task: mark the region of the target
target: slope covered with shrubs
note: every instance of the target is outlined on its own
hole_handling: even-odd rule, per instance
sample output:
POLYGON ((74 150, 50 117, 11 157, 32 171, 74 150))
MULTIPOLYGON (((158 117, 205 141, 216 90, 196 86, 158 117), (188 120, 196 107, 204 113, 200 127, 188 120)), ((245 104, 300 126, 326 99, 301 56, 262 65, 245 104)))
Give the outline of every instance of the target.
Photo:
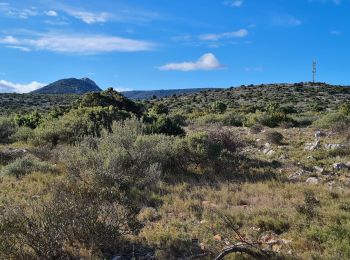
MULTIPOLYGON (((192 258, 212 259, 225 249, 236 246, 254 251, 256 256, 268 256, 280 259, 346 259, 350 257, 349 221, 350 123, 347 89, 296 84, 291 86, 243 87, 239 89, 219 90, 143 102, 133 102, 112 89, 83 96, 78 103, 65 107, 56 107, 45 112, 33 110, 0 119, 0 257, 11 259, 109 259, 117 256, 164 259, 192 258), (275 95, 289 99, 287 105, 276 101, 275 95), (341 97, 322 99, 343 92, 341 97), (327 109, 322 108, 323 102, 327 104, 327 109), (314 102, 321 106, 310 106, 314 102)), ((233 259, 246 256, 232 254, 233 259)))

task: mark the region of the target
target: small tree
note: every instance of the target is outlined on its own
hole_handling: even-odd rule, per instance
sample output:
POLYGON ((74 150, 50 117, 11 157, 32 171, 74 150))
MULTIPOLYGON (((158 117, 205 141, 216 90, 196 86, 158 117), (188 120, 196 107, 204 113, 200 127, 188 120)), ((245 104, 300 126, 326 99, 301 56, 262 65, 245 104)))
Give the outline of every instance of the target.
POLYGON ((181 136, 185 135, 185 131, 181 128, 181 126, 174 121, 172 120, 168 117, 161 117, 156 120, 156 121, 151 127, 151 132, 155 134, 162 134, 176 136, 181 136))
POLYGON ((169 112, 169 110, 167 106, 163 104, 159 103, 161 104, 155 104, 152 108, 150 112, 152 113, 150 114, 154 114, 159 115, 163 114, 167 115, 169 112))
POLYGON ((280 112, 280 106, 279 104, 275 102, 272 102, 268 104, 266 109, 269 114, 271 114, 275 113, 280 112))
POLYGON ((11 135, 12 135, 16 132, 17 128, 16 124, 15 123, 12 119, 6 118, 0 118, 0 143, 3 142, 7 142, 11 135))
POLYGON ((212 110, 216 113, 224 113, 227 109, 227 105, 224 103, 219 101, 215 101, 217 102, 214 102, 212 106, 212 110))
POLYGON ((343 114, 344 115, 348 116, 350 113, 350 103, 343 103, 339 108, 339 112, 343 114))

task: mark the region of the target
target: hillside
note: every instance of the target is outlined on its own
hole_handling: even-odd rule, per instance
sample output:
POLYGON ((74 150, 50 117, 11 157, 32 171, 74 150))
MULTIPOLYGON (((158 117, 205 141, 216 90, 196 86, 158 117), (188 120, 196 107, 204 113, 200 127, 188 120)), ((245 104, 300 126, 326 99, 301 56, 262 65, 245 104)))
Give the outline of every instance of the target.
POLYGON ((214 90, 217 88, 192 88, 190 89, 179 89, 163 90, 159 90, 139 91, 126 91, 122 92, 125 96, 131 99, 138 100, 152 99, 155 97, 157 98, 170 97, 174 95, 183 95, 201 92, 201 91, 214 90))
MULTIPOLYGON (((225 103, 231 108, 251 109, 258 108, 263 108, 268 102, 278 102, 285 106, 292 106, 302 111, 306 111, 312 107, 312 109, 332 109, 336 108, 338 104, 350 99, 350 87, 338 86, 321 83, 313 85, 309 83, 297 83, 293 84, 279 84, 257 85, 234 87, 223 89, 199 89, 177 90, 134 91, 121 92, 128 98, 136 100, 150 99, 156 94, 158 101, 168 106, 170 110, 193 111, 202 111, 211 107, 212 103, 218 100, 225 103), (186 95, 182 91, 187 91, 186 95), (161 97, 164 95, 168 97, 161 97)), ((0 114, 8 114, 12 112, 17 112, 22 113, 26 111, 35 110, 44 112, 55 106, 70 106, 82 96, 71 94, 63 95, 57 95, 49 94, 45 95, 35 94, 0 94, 0 114)))
POLYGON ((67 78, 69 79, 65 79, 59 80, 32 92, 32 93, 37 94, 83 94, 91 92, 98 92, 102 91, 97 85, 95 82, 88 78, 77 79, 75 78, 67 78))
POLYGON ((0 95, 0 101, 6 98, 6 113, 11 116, 0 116, 0 242, 0 258, 9 259, 14 256, 20 259, 49 259, 64 255, 68 259, 112 259, 121 256, 131 260, 135 255, 141 259, 214 259, 230 248, 241 250, 255 257, 236 257, 226 259, 350 259, 350 104, 350 88, 319 83, 297 83, 293 84, 274 84, 201 91, 202 92, 134 102, 112 89, 81 95, 0 95), (62 108, 52 107, 69 100, 73 103, 62 108), (24 114, 17 114, 20 108, 24 114))
POLYGON ((209 90, 176 97, 163 98, 161 102, 173 110, 192 111, 202 111, 210 108, 213 102, 218 101, 225 103, 230 108, 252 110, 263 109, 268 103, 275 102, 285 107, 291 106, 299 112, 305 112, 310 110, 334 110, 339 104, 350 100, 350 87, 344 86, 339 86, 322 83, 313 83, 305 83, 283 84, 268 84, 233 87, 226 89, 209 90))

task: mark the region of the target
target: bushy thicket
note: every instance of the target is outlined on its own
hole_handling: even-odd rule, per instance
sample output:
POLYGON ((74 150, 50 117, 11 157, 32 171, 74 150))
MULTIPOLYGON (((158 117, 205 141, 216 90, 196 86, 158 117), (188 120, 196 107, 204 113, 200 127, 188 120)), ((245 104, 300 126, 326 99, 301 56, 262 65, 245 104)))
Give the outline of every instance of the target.
POLYGON ((2 168, 0 172, 1 174, 14 176, 17 178, 19 178, 33 172, 50 173, 55 172, 57 171, 56 167, 52 166, 50 163, 44 162, 41 161, 34 157, 25 156, 27 157, 20 158, 2 168))
POLYGON ((207 124, 220 123, 224 125, 225 126, 234 126, 239 127, 244 125, 246 120, 245 116, 239 113, 232 111, 221 114, 208 114, 203 116, 196 119, 195 122, 201 124, 207 124))
POLYGON ((210 171, 213 173, 220 169, 221 173, 230 171, 230 168, 224 163, 234 157, 238 147, 242 144, 229 133, 225 132, 211 133, 202 133, 191 135, 185 138, 170 136, 153 134, 151 135, 147 134, 147 128, 139 120, 126 120, 126 121, 113 124, 112 133, 104 132, 101 138, 87 138, 77 146, 60 149, 60 156, 67 166, 68 172, 72 174, 78 174, 82 172, 94 172, 109 179, 110 182, 116 181, 120 184, 125 182, 124 186, 133 185, 138 185, 145 186, 160 180, 173 180, 186 173, 190 174, 192 169, 199 167, 202 169, 201 173, 210 171))
POLYGON ((138 230, 138 226, 132 205, 120 190, 107 183, 102 183, 92 177, 85 176, 82 180, 72 179, 67 182, 57 183, 50 191, 50 198, 40 198, 29 205, 22 205, 0 210, 0 257, 18 259, 109 259, 117 252, 133 251, 128 247, 127 236, 138 230))
MULTIPOLYGON (((241 145, 229 132, 207 133, 199 133, 185 138, 165 135, 147 134, 147 129, 139 120, 133 119, 112 124, 112 132, 106 130, 102 132, 100 137, 88 136, 74 146, 58 146, 54 152, 58 161, 63 165, 68 175, 66 181, 60 181, 53 186, 49 198, 36 201, 32 207, 24 206, 2 209, 0 216, 0 256, 18 258, 64 259, 80 257, 91 258, 108 258, 117 253, 131 252, 127 236, 139 230, 140 226, 136 216, 143 206, 142 202, 149 200, 142 194, 155 190, 158 183, 205 178, 212 176, 218 177, 231 172, 236 152, 241 145)), ((4 172, 20 177, 29 172, 50 170, 47 165, 33 159, 23 158, 3 168, 4 172)))
POLYGON ((335 112, 331 113, 328 113, 322 116, 321 118, 314 122, 314 126, 325 129, 328 129, 337 124, 341 123, 350 124, 350 117, 343 113, 339 112, 335 112))
POLYGON ((48 120, 39 125, 34 132, 34 144, 49 144, 56 145, 59 143, 66 143, 71 144, 80 140, 85 136, 91 135, 92 136, 100 136, 103 129, 111 132, 111 127, 114 121, 123 120, 131 116, 128 112, 117 110, 112 107, 100 107, 86 108, 85 107, 72 110, 56 120, 48 120))
POLYGON ((2 117, 0 119, 0 143, 7 142, 8 142, 10 137, 16 132, 17 128, 17 126, 14 120, 10 118, 6 118, 2 117))

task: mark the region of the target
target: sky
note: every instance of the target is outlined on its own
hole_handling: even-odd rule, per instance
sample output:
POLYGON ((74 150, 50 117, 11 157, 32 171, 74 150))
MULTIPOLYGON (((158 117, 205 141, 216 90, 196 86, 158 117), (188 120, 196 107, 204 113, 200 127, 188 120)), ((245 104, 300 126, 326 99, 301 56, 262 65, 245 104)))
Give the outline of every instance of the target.
POLYGON ((317 81, 335 84, 350 85, 349 71, 350 67, 350 0, 97 0, 0 0, 0 92, 11 92, 26 93, 63 78, 91 78, 103 89, 113 87, 118 90, 143 90, 212 87, 226 87, 252 84, 311 81, 312 77, 312 61, 317 59, 317 81))

